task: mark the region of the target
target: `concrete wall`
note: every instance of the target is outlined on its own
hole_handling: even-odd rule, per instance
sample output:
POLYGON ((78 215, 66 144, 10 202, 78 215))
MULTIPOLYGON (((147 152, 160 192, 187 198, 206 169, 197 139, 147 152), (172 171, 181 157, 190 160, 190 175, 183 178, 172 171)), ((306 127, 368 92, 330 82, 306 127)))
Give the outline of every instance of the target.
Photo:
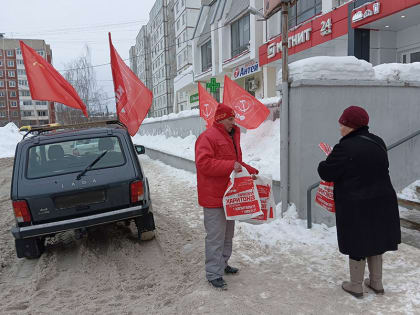
POLYGON ((137 134, 144 135, 159 135, 163 134, 167 137, 180 137, 184 138, 192 134, 198 137, 205 129, 205 125, 204 121, 201 117, 197 116, 193 116, 189 117, 185 117, 170 120, 158 121, 150 123, 146 123, 142 124, 137 134))
MULTIPOLYGON (((358 105, 364 107, 370 115, 370 131, 382 137, 388 145, 393 143, 420 129, 420 84, 389 83, 380 81, 318 81, 302 80, 291 83, 290 99, 290 199, 300 211, 299 216, 306 219, 306 191, 308 186, 320 180, 317 173, 318 163, 326 157, 318 147, 319 142, 325 142, 334 146, 340 139, 338 119, 344 109, 351 105, 358 105)), ((391 178, 395 188, 398 190, 420 178, 420 135, 412 140, 394 149, 389 152, 391 178)), ((313 201, 316 190, 312 194, 312 216, 314 222, 322 222, 331 225, 335 224, 334 216, 316 206, 313 201)))

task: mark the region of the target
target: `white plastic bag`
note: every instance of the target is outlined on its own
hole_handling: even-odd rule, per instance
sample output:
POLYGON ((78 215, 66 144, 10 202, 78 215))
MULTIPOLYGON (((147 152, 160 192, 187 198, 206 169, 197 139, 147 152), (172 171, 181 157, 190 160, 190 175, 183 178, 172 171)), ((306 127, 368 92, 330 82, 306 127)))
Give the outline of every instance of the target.
POLYGON ((256 185, 254 181, 246 169, 243 167, 241 172, 237 172, 233 171, 230 176, 230 181, 223 198, 223 205, 225 212, 226 220, 247 220, 262 214, 260 201, 256 185))
POLYGON ((270 222, 275 219, 276 215, 275 211, 276 207, 273 194, 272 181, 271 176, 263 175, 258 175, 256 180, 254 181, 256 185, 261 204, 261 208, 262 214, 249 220, 246 220, 247 223, 258 224, 266 223, 270 222))

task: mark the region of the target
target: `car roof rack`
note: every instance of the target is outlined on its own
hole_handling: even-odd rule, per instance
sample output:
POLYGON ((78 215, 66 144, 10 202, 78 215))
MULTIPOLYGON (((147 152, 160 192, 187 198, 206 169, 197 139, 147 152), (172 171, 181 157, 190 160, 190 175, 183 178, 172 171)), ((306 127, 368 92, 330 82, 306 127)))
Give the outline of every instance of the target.
POLYGON ((118 120, 107 120, 105 121, 98 121, 79 123, 78 124, 62 125, 58 123, 54 123, 45 125, 33 126, 23 126, 19 128, 19 131, 26 132, 24 131, 28 132, 23 136, 22 140, 28 135, 34 133, 38 135, 44 132, 63 129, 83 129, 97 127, 103 127, 109 125, 118 125, 126 129, 126 126, 118 120))

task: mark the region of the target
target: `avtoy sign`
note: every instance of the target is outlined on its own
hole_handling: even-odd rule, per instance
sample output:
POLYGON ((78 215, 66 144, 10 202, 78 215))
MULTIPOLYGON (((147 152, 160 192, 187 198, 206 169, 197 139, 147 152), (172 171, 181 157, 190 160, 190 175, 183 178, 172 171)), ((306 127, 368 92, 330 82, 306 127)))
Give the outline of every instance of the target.
POLYGON ((234 69, 232 77, 232 79, 238 79, 260 71, 260 68, 258 63, 259 62, 254 60, 249 62, 234 69))

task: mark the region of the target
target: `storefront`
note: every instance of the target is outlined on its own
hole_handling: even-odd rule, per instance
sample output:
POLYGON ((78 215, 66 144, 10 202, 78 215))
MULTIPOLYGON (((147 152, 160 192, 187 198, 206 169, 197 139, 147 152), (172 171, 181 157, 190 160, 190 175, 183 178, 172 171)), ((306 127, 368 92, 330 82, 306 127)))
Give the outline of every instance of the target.
MULTIPOLYGON (((420 61, 420 0, 354 0, 346 3, 325 14, 313 17, 290 30, 288 39, 289 55, 289 62, 315 56, 343 56, 352 55, 370 62, 374 65, 398 62, 407 63, 420 61)), ((260 66, 264 66, 264 72, 271 76, 281 68, 281 45, 282 39, 280 35, 259 47, 259 60, 260 66)))
POLYGON ((258 97, 256 98, 261 98, 262 92, 261 84, 263 79, 261 69, 257 60, 252 60, 235 68, 232 71, 231 79, 247 91, 252 95, 258 97))

